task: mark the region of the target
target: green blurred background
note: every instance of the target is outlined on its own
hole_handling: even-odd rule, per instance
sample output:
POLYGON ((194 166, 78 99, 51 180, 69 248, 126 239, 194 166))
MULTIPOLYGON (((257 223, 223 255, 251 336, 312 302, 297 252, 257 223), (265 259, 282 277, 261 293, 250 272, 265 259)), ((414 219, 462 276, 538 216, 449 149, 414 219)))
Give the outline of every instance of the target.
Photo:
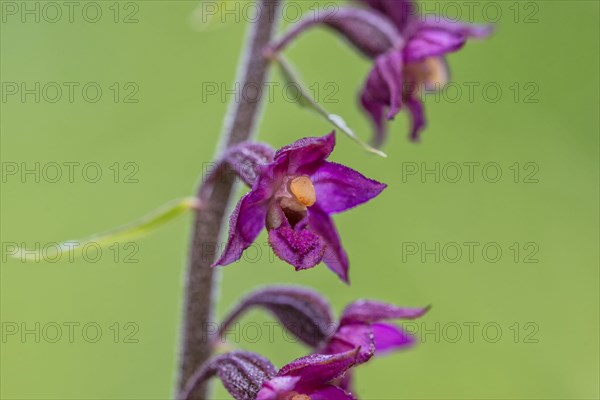
MULTIPOLYGON (((407 325, 422 343, 413 349, 372 361, 357 371, 357 391, 363 399, 593 399, 599 397, 599 293, 598 258, 599 2, 591 1, 488 2, 476 2, 473 21, 491 20, 500 9, 497 34, 487 42, 473 42, 449 58, 454 84, 440 99, 426 97, 429 125, 419 146, 406 141, 407 121, 404 112, 391 127, 386 160, 370 156, 341 135, 332 158, 390 185, 378 200, 334 218, 351 260, 352 287, 344 286, 323 264, 309 272, 295 273, 290 266, 272 258, 262 233, 257 250, 240 262, 222 270, 219 309, 221 315, 244 293, 259 285, 284 282, 310 285, 328 296, 337 312, 356 297, 375 298, 406 306, 434 305, 422 320, 407 325), (440 179, 419 173, 439 163, 440 179), (464 242, 479 242, 470 261, 464 242), (465 163, 478 163, 471 183, 465 163), (463 166, 461 178, 453 184, 455 163, 463 166), (440 261, 426 251, 438 243, 440 261), (495 168, 499 166, 502 176, 494 184, 495 168), (455 242, 464 252, 457 258, 455 242), (483 165, 493 165, 482 175, 483 165)), ((103 14, 98 23, 86 22, 81 13, 88 3, 77 3, 71 23, 65 5, 58 21, 46 2, 2 2, 1 63, 2 254, 1 283, 1 398, 6 399, 165 399, 171 396, 174 383, 185 257, 191 221, 188 214, 146 238, 104 250, 96 263, 94 254, 71 261, 24 263, 7 256, 10 244, 40 245, 85 236, 128 222, 173 199, 191 194, 205 163, 211 160, 230 94, 206 95, 206 82, 232 87, 246 24, 233 22, 200 31, 195 1, 97 2, 103 14), (24 81, 30 88, 55 82, 64 90, 57 102, 51 84, 36 104, 34 95, 8 94, 24 81), (102 87, 102 95, 95 104, 84 99, 81 88, 91 81, 102 87), (40 21, 30 14, 21 22, 21 7, 40 8, 40 21), (39 163, 41 179, 20 172, 39 163), (54 184, 53 163, 63 165, 62 177, 54 184), (64 82, 78 82, 71 103, 64 82), (69 162, 79 162, 71 183, 67 175, 69 162), (21 335, 22 328, 33 330, 39 322, 39 343, 34 334, 21 335), (95 172, 98 165, 103 177, 93 184, 95 172), (67 324, 75 323, 71 342, 67 324), (63 334, 56 339, 56 324, 63 334)), ((356 96, 370 65, 328 31, 317 30, 304 36, 288 53, 307 83, 319 89, 317 96, 330 111, 340 114, 365 139, 371 127, 356 105, 356 96)), ((278 147, 304 136, 324 135, 332 128, 275 89, 260 127, 260 139, 278 147)), ((262 352, 280 366, 308 350, 287 340, 278 329, 270 341, 264 324, 272 319, 256 311, 246 317, 233 346, 262 352), (263 328, 258 341, 254 322, 263 328)), ((430 8, 456 15, 456 11, 431 1, 430 8)), ((294 2, 310 13, 318 2, 294 2)), ((471 6, 455 1, 465 20, 471 6)), ((219 383, 215 398, 229 398, 219 383)), ((296 7, 287 9, 289 19, 296 18, 296 7)), ((94 20, 94 7, 85 16, 94 20)))

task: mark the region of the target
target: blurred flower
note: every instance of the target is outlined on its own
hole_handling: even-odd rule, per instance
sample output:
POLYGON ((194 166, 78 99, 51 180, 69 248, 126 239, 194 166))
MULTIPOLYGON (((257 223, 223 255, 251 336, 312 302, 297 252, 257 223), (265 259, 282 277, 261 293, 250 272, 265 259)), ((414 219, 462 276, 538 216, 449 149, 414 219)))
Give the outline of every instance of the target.
MULTIPOLYGON (((367 178, 356 171, 342 165, 326 161, 335 146, 335 136, 333 132, 326 136, 301 139, 276 151, 271 160, 255 168, 256 174, 247 174, 245 181, 252 184, 252 190, 240 199, 231 217, 228 244, 215 265, 227 265, 239 259, 245 249, 249 247, 266 225, 269 235, 269 243, 278 257, 294 266, 297 270, 310 269, 322 261, 344 281, 348 283, 348 259, 330 215, 347 210, 366 202, 381 193, 386 185, 367 178)), ((253 148, 240 145, 234 153, 251 153, 253 148)))
POLYGON ((445 54, 456 51, 463 47, 469 37, 483 38, 491 34, 491 26, 472 25, 444 19, 438 16, 426 17, 419 16, 412 1, 384 0, 361 0, 382 15, 387 15, 395 25, 404 41, 400 47, 379 55, 375 60, 375 67, 370 73, 361 95, 361 104, 370 115, 374 123, 376 132, 375 145, 381 145, 385 139, 386 134, 385 117, 389 120, 394 118, 404 103, 411 114, 412 124, 410 136, 413 141, 418 141, 420 133, 425 126, 424 108, 420 96, 421 89, 432 90, 439 90, 448 82, 449 74, 445 54))
MULTIPOLYGON (((332 323, 332 312, 328 302, 318 293, 310 289, 295 287, 279 287, 275 286, 258 290, 243 298, 233 311, 228 314, 221 325, 218 335, 222 336, 236 319, 254 307, 263 308, 272 313, 293 335, 313 349, 316 353, 331 354, 345 353, 357 349, 356 364, 364 363, 374 355, 381 355, 391 351, 408 348, 415 343, 414 338, 399 327, 383 321, 394 319, 415 319, 425 314, 429 308, 405 308, 371 300, 362 300, 354 302, 347 306, 337 324, 332 323)), ((338 384, 344 389, 350 389, 351 375, 347 374, 338 384)))
POLYGON ((387 135, 386 119, 391 121, 398 113, 405 105, 411 114, 410 138, 416 142, 425 126, 424 107, 420 97, 422 90, 438 90, 447 83, 449 74, 445 58, 446 54, 460 49, 466 42, 468 38, 484 38, 492 32, 490 26, 468 24, 456 21, 451 21, 438 16, 424 17, 418 15, 414 2, 406 0, 357 0, 367 5, 369 9, 342 9, 333 16, 320 18, 310 17, 300 22, 289 30, 282 38, 272 45, 270 51, 280 51, 298 35, 315 24, 323 24, 340 33, 361 52, 375 61, 374 66, 369 74, 360 96, 361 105, 371 118, 375 128, 374 145, 381 146, 387 135))

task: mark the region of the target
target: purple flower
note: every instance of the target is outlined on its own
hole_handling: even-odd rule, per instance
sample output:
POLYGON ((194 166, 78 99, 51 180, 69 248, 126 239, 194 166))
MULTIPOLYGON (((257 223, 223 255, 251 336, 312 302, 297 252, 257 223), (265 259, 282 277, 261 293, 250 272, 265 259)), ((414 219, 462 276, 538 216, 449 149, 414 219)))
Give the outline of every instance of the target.
POLYGON ((425 18, 417 15, 413 1, 381 0, 361 0, 383 15, 387 15, 394 24, 403 40, 402 45, 388 50, 375 58, 375 66, 369 75, 361 94, 361 104, 371 117, 375 126, 375 145, 381 145, 386 137, 386 126, 385 119, 392 120, 404 104, 408 108, 412 119, 410 136, 413 141, 417 141, 426 124, 423 105, 420 98, 421 90, 438 90, 448 82, 449 73, 445 55, 458 50, 464 46, 468 38, 483 38, 491 34, 491 27, 451 21, 436 16, 425 18))
POLYGON ((272 378, 264 383, 256 398, 258 400, 351 400, 356 398, 334 384, 336 381, 342 379, 344 375, 356 362, 358 349, 347 352, 329 355, 315 354, 300 358, 285 366, 272 378))
POLYGON ((330 355, 312 355, 300 358, 284 366, 277 372, 273 365, 265 358, 257 354, 243 351, 235 351, 214 357, 204 364, 189 380, 178 398, 182 400, 192 399, 199 388, 214 376, 218 376, 226 389, 236 400, 351 400, 355 399, 352 395, 335 385, 356 362, 358 349, 346 352, 330 355))
MULTIPOLYGON (((383 321, 391 319, 415 319, 420 317, 428 311, 429 307, 421 308, 404 308, 371 300, 361 300, 348 305, 342 314, 337 330, 324 344, 324 348, 317 351, 327 354, 335 354, 353 349, 360 349, 357 359, 357 365, 366 362, 374 355, 382 355, 397 350, 408 348, 415 344, 415 339, 401 328, 397 326, 383 321)), ((351 387, 351 375, 347 374, 342 381, 337 384, 348 391, 351 387)))
POLYGON ((368 9, 341 9, 333 16, 320 19, 311 17, 300 22, 289 30, 283 37, 271 46, 271 51, 280 51, 285 47, 297 36, 311 26, 321 23, 341 34, 360 51, 368 57, 374 60, 374 66, 369 74, 360 96, 361 105, 371 118, 375 128, 374 144, 380 147, 387 135, 386 120, 392 120, 404 106, 409 110, 412 119, 410 133, 411 140, 418 141, 420 132, 425 128, 424 108, 420 98, 422 89, 431 90, 440 89, 448 80, 449 73, 445 58, 446 54, 459 50, 466 42, 468 38, 483 38, 491 34, 491 27, 452 21, 436 16, 425 18, 417 14, 414 1, 405 0, 358 0, 367 5, 368 9))
MULTIPOLYGON (((362 347, 364 351, 373 346, 376 354, 384 354, 394 350, 414 345, 414 338, 397 326, 382 321, 393 319, 415 319, 425 314, 429 308, 404 308, 372 300, 360 300, 348 305, 342 314, 338 327, 334 335, 328 339, 323 353, 330 354, 346 351, 350 348, 362 347), (365 338, 369 339, 365 343, 365 338)), ((367 355, 366 351, 363 355, 367 355)))
MULTIPOLYGON (((361 364, 367 361, 374 355, 381 355, 396 350, 408 348, 415 343, 414 338, 399 327, 384 321, 392 319, 415 319, 425 314, 429 308, 405 308, 371 300, 360 300, 348 305, 342 314, 339 323, 332 324, 331 308, 325 299, 315 291, 304 288, 290 287, 268 287, 254 292, 243 298, 235 309, 227 316, 222 324, 218 335, 221 336, 236 319, 253 307, 260 307, 272 313, 291 333, 317 353, 332 354, 346 353, 354 350, 358 351, 355 363, 361 364)), ((336 384, 344 389, 349 389, 351 384, 351 375, 349 373, 336 384)))
MULTIPOLYGON (((356 171, 339 164, 326 161, 335 146, 335 136, 333 132, 327 136, 301 139, 278 150, 269 157, 264 157, 266 150, 261 146, 260 157, 253 154, 256 144, 242 144, 226 156, 228 162, 242 154, 248 165, 253 165, 252 160, 270 160, 256 165, 252 173, 242 174, 246 182, 252 185, 252 190, 240 199, 230 219, 229 238, 225 249, 214 265, 227 265, 239 259, 245 249, 249 247, 265 226, 268 231, 269 243, 278 257, 294 266, 297 270, 310 269, 322 261, 344 281, 348 283, 348 259, 330 215, 344 211, 366 202, 381 193, 386 185, 367 178, 356 171)), ((235 170, 241 174, 239 166, 235 170)))

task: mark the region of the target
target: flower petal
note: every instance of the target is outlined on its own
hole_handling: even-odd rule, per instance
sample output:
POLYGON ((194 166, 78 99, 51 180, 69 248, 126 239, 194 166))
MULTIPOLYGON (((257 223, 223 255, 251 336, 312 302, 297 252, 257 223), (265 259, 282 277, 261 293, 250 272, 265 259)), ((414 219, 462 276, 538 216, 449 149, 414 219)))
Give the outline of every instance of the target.
POLYGON ((266 190, 253 190, 241 198, 230 218, 229 233, 229 237, 225 249, 218 260, 212 266, 220 265, 224 266, 236 261, 240 258, 244 250, 249 247, 259 234, 265 225, 268 204, 269 194, 266 190))
POLYGON ((458 50, 463 46, 468 38, 484 38, 490 35, 494 29, 492 25, 471 24, 447 19, 437 15, 430 15, 420 16, 413 0, 361 0, 392 20, 401 35, 409 39, 405 45, 404 52, 406 62, 417 61, 430 56, 439 55, 458 50))
POLYGON ((373 323, 389 319, 414 319, 420 317, 426 313, 430 307, 420 308, 404 308, 372 300, 359 300, 347 306, 342 315, 341 321, 341 325, 357 323, 373 323))
POLYGON ((292 334, 311 347, 317 347, 330 336, 333 323, 332 312, 329 304, 320 294, 315 291, 299 287, 274 286, 258 290, 244 297, 239 305, 221 322, 219 332, 220 336, 227 330, 232 323, 252 308, 257 307, 264 308, 273 314, 292 334))
POLYGON ((417 10, 414 3, 414 0, 359 0, 365 3, 370 7, 389 17, 394 23, 399 31, 402 32, 406 27, 409 22, 417 16, 417 10))
POLYGON ((345 375, 344 376, 340 378, 335 380, 336 387, 337 386, 348 393, 354 392, 354 382, 353 371, 347 371, 345 375))
POLYGON ((360 349, 357 358, 356 363, 359 364, 366 362, 374 355, 376 349, 374 339, 374 335, 370 325, 359 323, 357 324, 346 324, 340 326, 335 334, 330 340, 324 352, 328 354, 336 354, 346 352, 355 349, 360 349))
POLYGON ((381 147, 387 137, 387 129, 385 115, 385 111, 386 103, 377 100, 364 88, 360 97, 360 102, 362 107, 370 116, 373 124, 375 133, 372 141, 372 145, 377 148, 381 147))
POLYGON ((256 400, 278 400, 288 393, 293 392, 301 378, 297 377, 281 376, 283 377, 275 377, 264 383, 263 386, 257 395, 256 400))
POLYGON ((355 400, 356 398, 352 395, 346 392, 340 388, 335 386, 328 386, 313 392, 310 395, 311 400, 355 400))
POLYGON ((388 18, 380 13, 364 9, 354 8, 340 8, 335 13, 324 20, 325 24, 343 35, 349 42, 355 46, 368 57, 374 58, 386 52, 402 40, 398 30, 388 18))
POLYGON ((323 24, 344 36, 350 43, 367 56, 373 58, 380 54, 385 52, 403 40, 392 21, 381 13, 353 7, 341 7, 331 14, 323 12, 308 16, 292 26, 278 39, 269 46, 267 51, 276 54, 281 52, 303 33, 317 25, 323 24))
POLYGON ((284 261, 294 266, 298 270, 302 270, 312 268, 321 262, 325 250, 325 243, 316 233, 309 229, 298 224, 293 228, 287 223, 283 223, 280 227, 269 230, 268 240, 275 254, 284 261))
POLYGON ((335 145, 335 132, 329 134, 321 137, 310 137, 301 139, 289 145, 283 147, 275 152, 275 162, 279 164, 283 163, 287 163, 287 173, 290 175, 297 173, 299 169, 307 169, 312 164, 321 162, 327 158, 333 150, 335 145))
POLYGON ((381 323, 372 324, 371 328, 373 333, 376 352, 377 356, 397 349, 409 347, 415 343, 415 339, 409 334, 400 328, 390 324, 381 323))
POLYGON ((458 34, 470 38, 482 39, 487 37, 493 33, 494 29, 494 25, 473 24, 450 20, 437 16, 425 16, 421 18, 420 26, 425 28, 438 29, 458 34))
POLYGON ((315 188, 318 207, 326 213, 336 213, 350 209, 366 202, 380 194, 386 187, 386 185, 371 179, 367 178, 355 170, 339 164, 330 162, 324 162, 314 174, 311 178, 315 188))
POLYGON ((468 38, 459 31, 444 29, 441 27, 424 25, 418 27, 411 37, 404 46, 403 53, 405 62, 411 62, 420 61, 428 57, 438 56, 458 50, 463 47, 468 38))
MULTIPOLYGON (((392 51, 377 58, 375 68, 387 91, 387 105, 390 107, 386 116, 388 120, 392 120, 400 110, 402 104, 403 84, 403 59, 402 54, 398 51, 392 51)), ((383 91, 380 95, 384 95, 383 91)))
POLYGON ((316 204, 309 208, 309 225, 310 229, 319 235, 325 242, 327 247, 322 258, 326 265, 345 282, 349 283, 348 275, 349 261, 346 253, 342 246, 336 229, 329 215, 322 210, 316 204))
POLYGON ((330 355, 318 354, 314 354, 300 358, 284 366, 277 374, 278 377, 285 376, 296 376, 301 378, 296 387, 300 389, 305 389, 316 388, 344 375, 346 371, 355 365, 358 352, 358 348, 354 350, 342 353, 330 355))
POLYGON ((406 101, 406 105, 411 115, 411 130, 410 137, 413 142, 418 142, 420 138, 420 132, 426 127, 425 113, 424 109, 423 104, 420 99, 414 96, 410 96, 406 101))
POLYGON ((375 132, 373 143, 374 147, 380 147, 383 143, 387 135, 387 129, 384 117, 392 120, 401 109, 404 86, 403 81, 403 62, 401 53, 398 51, 391 51, 377 58, 375 64, 368 77, 362 92, 360 101, 362 106, 370 116, 375 128, 375 132), (387 114, 385 110, 387 107, 387 114))

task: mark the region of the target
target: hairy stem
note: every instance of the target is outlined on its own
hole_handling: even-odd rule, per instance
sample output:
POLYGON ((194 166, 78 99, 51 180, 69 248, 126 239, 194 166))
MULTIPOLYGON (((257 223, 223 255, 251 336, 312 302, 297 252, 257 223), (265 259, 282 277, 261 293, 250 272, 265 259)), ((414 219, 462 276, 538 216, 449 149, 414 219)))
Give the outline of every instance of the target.
MULTIPOLYGON (((196 212, 189 252, 189 258, 185 281, 186 285, 183 322, 180 345, 180 363, 178 383, 178 390, 182 390, 191 376, 210 356, 212 350, 208 330, 213 314, 215 279, 211 265, 214 261, 226 214, 235 186, 232 174, 223 174, 215 185, 209 200, 196 212)), ((215 159, 219 159, 222 152, 227 148, 253 137, 262 102, 261 94, 269 68, 269 61, 263 56, 263 50, 271 40, 278 24, 280 0, 260 0, 260 17, 248 27, 247 39, 238 71, 237 80, 243 93, 249 94, 232 101, 226 116, 220 142, 215 159)), ((207 399, 207 385, 202 385, 194 395, 193 399, 207 399)))

